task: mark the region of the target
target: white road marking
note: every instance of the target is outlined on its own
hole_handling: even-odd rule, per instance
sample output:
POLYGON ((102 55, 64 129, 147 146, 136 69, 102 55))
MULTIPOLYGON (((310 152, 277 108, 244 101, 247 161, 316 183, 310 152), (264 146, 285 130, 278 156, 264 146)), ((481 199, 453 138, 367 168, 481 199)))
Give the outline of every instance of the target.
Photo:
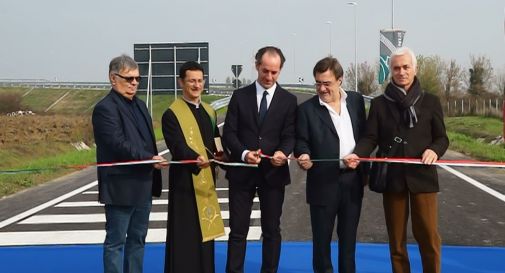
POLYGON ((70 192, 40 205, 24 212, 14 216, 1 222, 0 223, 0 229, 6 226, 35 214, 40 211, 49 207, 53 206, 58 203, 80 193, 89 189, 97 185, 98 181, 96 180, 88 184, 70 192))
POLYGON ((448 166, 440 165, 440 167, 460 178, 472 185, 495 197, 500 200, 504 202, 505 202, 505 195, 495 190, 494 190, 487 186, 468 176, 448 166))
MULTIPOLYGON (((52 224, 75 223, 105 223, 105 213, 97 213, 95 214, 54 214, 36 215, 26 219, 17 224, 52 224)), ((167 221, 168 213, 166 212, 151 212, 150 214, 149 221, 167 221)), ((260 210, 252 210, 251 215, 251 219, 261 219, 261 214, 260 210)), ((221 213, 222 219, 226 220, 229 219, 229 211, 222 211, 221 213)))
MULTIPOLYGON (((103 243, 105 236, 105 230, 73 230, 71 231, 41 231, 19 232, 0 232, 0 245, 5 246, 39 245, 58 245, 81 244, 99 244, 103 243)), ((166 240, 166 229, 162 228, 158 228, 154 229, 149 229, 146 240, 149 243, 164 243, 166 240)), ((260 240, 261 236, 261 227, 257 226, 251 226, 246 240, 260 240)), ((225 226, 225 231, 226 235, 216 239, 216 241, 227 241, 230 229, 225 226)))
MULTIPOLYGON (((81 194, 86 194, 86 195, 88 194, 92 195, 94 194, 98 194, 98 191, 86 191, 81 194)), ((216 188, 216 191, 227 191, 230 189, 228 188, 222 187, 224 188, 216 188)), ((162 189, 162 191, 163 193, 168 192, 168 189, 162 189)))
MULTIPOLYGON (((74 201, 72 202, 63 202, 56 205, 54 206, 57 207, 101 207, 105 206, 97 201, 74 201)), ((166 199, 156 199, 152 201, 153 206, 154 205, 168 205, 168 200, 166 199)), ((224 204, 229 203, 229 199, 227 198, 218 198, 218 202, 224 204)), ((254 203, 259 203, 259 198, 255 197, 253 200, 254 203)))

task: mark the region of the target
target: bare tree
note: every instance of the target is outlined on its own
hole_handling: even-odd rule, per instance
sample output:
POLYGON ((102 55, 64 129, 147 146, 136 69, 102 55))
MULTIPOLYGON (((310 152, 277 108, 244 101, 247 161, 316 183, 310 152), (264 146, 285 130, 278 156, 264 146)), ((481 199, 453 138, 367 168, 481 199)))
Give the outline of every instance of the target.
POLYGON ((443 64, 442 84, 444 88, 444 97, 445 101, 449 101, 452 97, 461 90, 461 86, 463 81, 464 81, 464 77, 462 68, 458 65, 454 59, 451 59, 450 61, 443 64))
POLYGON ((439 96, 443 95, 443 91, 442 74, 444 67, 443 63, 440 57, 436 55, 432 56, 428 56, 418 55, 417 58, 417 76, 420 82, 421 86, 425 91, 439 96))
MULTIPOLYGON (((358 91, 364 95, 369 95, 379 90, 379 86, 377 80, 378 64, 377 67, 373 67, 366 62, 359 64, 358 65, 358 91)), ((351 63, 345 74, 345 90, 355 90, 355 66, 351 63)))
POLYGON ((497 71, 496 73, 495 80, 495 85, 498 92, 504 99, 505 97, 505 66, 501 71, 497 71))
POLYGON ((493 73, 493 69, 491 63, 489 59, 483 56, 474 57, 472 54, 471 59, 471 67, 469 71, 468 93, 473 96, 481 96, 489 94, 490 90, 490 85, 493 73))

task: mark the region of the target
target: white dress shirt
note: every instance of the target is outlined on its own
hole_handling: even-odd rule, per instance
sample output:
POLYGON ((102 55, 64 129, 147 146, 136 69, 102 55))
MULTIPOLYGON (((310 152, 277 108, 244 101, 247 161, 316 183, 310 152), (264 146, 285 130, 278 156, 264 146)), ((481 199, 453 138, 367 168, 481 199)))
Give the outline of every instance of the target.
MULTIPOLYGON (((266 89, 257 82, 259 81, 255 81, 256 91, 257 104, 258 114, 259 112, 260 105, 263 95, 264 91, 268 91, 268 95, 266 96, 267 104, 267 110, 269 107, 275 92, 277 86, 276 82, 271 88, 266 89)), ((245 163, 245 158, 246 154, 251 150, 244 150, 242 154, 241 158, 245 163)))
POLYGON ((272 100, 273 96, 275 92, 276 86, 277 86, 276 83, 271 87, 267 89, 266 89, 260 85, 257 81, 255 81, 256 89, 257 107, 259 112, 260 105, 263 95, 264 91, 267 91, 268 93, 267 97, 266 95, 267 105, 267 109, 268 109, 272 100))
MULTIPOLYGON (((332 122, 336 130, 339 137, 339 150, 340 152, 339 157, 342 158, 347 155, 352 153, 356 145, 354 137, 353 129, 351 119, 346 105, 346 101, 347 95, 344 90, 340 87, 340 114, 335 111, 332 107, 320 99, 319 100, 320 104, 328 109, 332 122)), ((345 168, 345 164, 340 160, 340 168, 345 168)))

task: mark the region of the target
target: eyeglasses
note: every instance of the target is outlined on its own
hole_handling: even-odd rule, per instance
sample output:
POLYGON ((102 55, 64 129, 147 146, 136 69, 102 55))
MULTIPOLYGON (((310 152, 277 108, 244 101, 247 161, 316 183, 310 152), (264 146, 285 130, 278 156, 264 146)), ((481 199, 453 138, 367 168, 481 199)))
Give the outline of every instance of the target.
POLYGON ((129 83, 133 82, 133 80, 135 80, 139 83, 141 79, 141 76, 130 76, 126 77, 128 76, 123 76, 117 73, 113 73, 117 76, 125 80, 129 83))
POLYGON ((321 88, 323 86, 326 88, 330 87, 330 86, 334 83, 330 81, 326 81, 322 82, 316 81, 316 83, 314 84, 316 88, 321 88))

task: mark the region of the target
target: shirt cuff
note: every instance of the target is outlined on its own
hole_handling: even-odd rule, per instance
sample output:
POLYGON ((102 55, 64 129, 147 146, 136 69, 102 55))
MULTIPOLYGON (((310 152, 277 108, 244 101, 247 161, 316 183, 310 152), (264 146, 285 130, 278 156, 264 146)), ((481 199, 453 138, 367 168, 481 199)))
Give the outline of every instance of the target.
POLYGON ((246 154, 251 151, 249 150, 244 150, 241 156, 241 160, 244 162, 246 162, 245 159, 246 154))

